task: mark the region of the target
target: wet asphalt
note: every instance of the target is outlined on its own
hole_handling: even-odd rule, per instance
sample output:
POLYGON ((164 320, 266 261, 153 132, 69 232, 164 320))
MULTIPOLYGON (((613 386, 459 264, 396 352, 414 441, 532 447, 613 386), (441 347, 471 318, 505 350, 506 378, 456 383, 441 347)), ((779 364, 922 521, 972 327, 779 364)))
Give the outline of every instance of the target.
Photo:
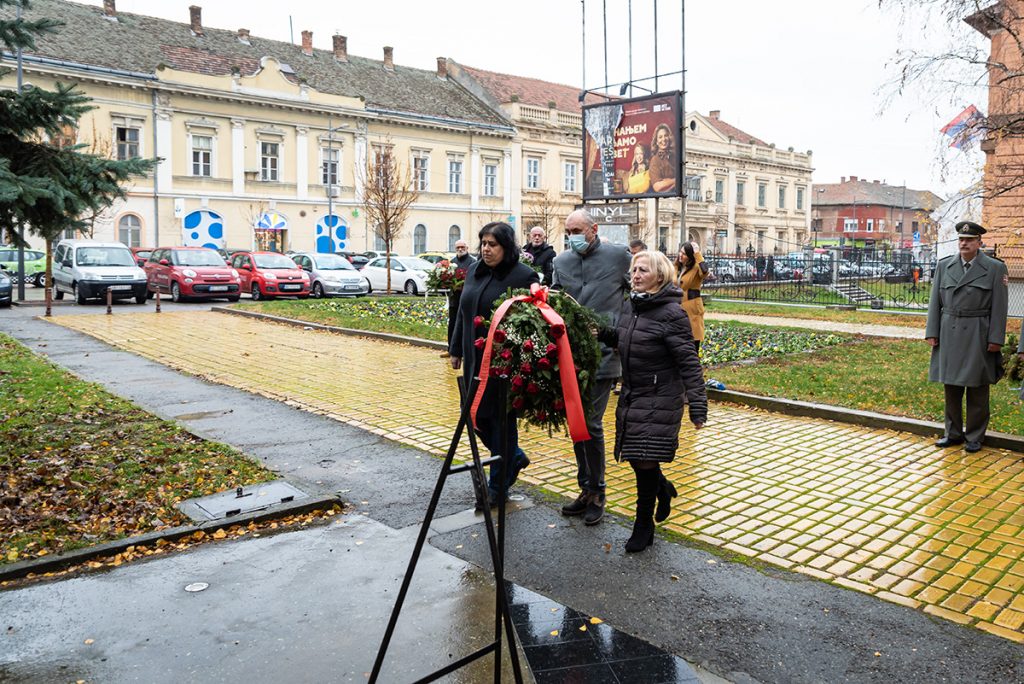
MULTIPOLYGON (((161 417, 178 420, 199 435, 234 445, 307 491, 338 493, 353 509, 330 526, 260 538, 200 546, 186 552, 117 569, 0 593, 0 682, 99 681, 365 681, 438 472, 439 460, 337 421, 176 372, 35 317, 42 309, 0 310, 0 329, 85 379, 94 381, 161 417), (193 594, 183 590, 191 582, 209 582, 208 590, 193 594)), ((593 529, 558 514, 558 504, 536 490, 522 489, 531 499, 509 514, 506 575, 511 581, 693 662, 706 681, 767 682, 1024 681, 1024 646, 913 610, 790 572, 731 561, 685 542, 658 541, 644 554, 623 554, 630 521, 609 518, 593 529)), ((488 640, 493 601, 482 519, 473 515, 469 479, 451 479, 438 507, 438 518, 391 650, 383 681, 409 681, 488 640)), ((63 306, 54 315, 103 313, 104 307, 63 306)), ((486 667, 455 674, 448 681, 483 681, 486 667)), ((115 315, 144 308, 115 304, 115 315)))

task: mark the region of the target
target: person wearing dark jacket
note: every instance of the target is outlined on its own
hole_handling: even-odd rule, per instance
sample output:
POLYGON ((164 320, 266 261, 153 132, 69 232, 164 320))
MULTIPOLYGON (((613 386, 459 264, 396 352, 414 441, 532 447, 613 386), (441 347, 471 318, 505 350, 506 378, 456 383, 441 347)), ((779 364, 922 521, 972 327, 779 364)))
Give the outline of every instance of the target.
MULTIPOLYGON (((476 345, 477 338, 485 340, 487 329, 476 325, 477 318, 490 320, 495 302, 501 299, 508 288, 528 288, 539 279, 537 273, 519 261, 519 249, 515 242, 515 232, 507 223, 493 222, 484 226, 479 233, 481 259, 470 266, 463 288, 453 334, 449 344, 450 363, 453 369, 462 368, 467 390, 474 390, 472 380, 477 376, 483 357, 483 347, 476 345)), ((513 457, 506 459, 507 469, 504 485, 500 481, 500 467, 496 464, 491 466, 488 487, 490 500, 494 505, 500 496, 505 497, 509 488, 517 480, 518 473, 531 462, 518 446, 516 415, 505 406, 499 406, 497 383, 489 382, 477 411, 477 433, 493 457, 501 452, 501 433, 503 424, 507 430, 513 457)), ((477 500, 477 508, 482 510, 482 500, 477 500)))
MULTIPOLYGON (((457 269, 461 269, 467 273, 469 268, 476 260, 469 252, 468 245, 465 240, 460 239, 455 242, 455 256, 451 262, 457 269)), ((450 345, 457 316, 461 294, 461 291, 452 291, 448 293, 448 305, 449 303, 447 339, 450 345)))
POLYGON ((532 256, 534 265, 536 269, 540 269, 542 276, 542 284, 550 286, 552 283, 552 263, 556 255, 553 247, 546 243, 546 235, 543 227, 537 226, 530 230, 530 240, 523 250, 532 256))
POLYGON ((631 536, 624 547, 627 552, 642 551, 653 543, 655 521, 661 522, 669 516, 672 498, 677 495, 675 488, 661 473, 660 464, 673 461, 677 449, 685 395, 689 408, 689 417, 695 428, 701 428, 707 422, 707 400, 702 371, 686 314, 681 307, 682 292, 674 283, 674 268, 666 256, 660 252, 646 251, 634 255, 630 269, 632 290, 628 304, 619 318, 617 328, 601 330, 600 336, 617 346, 622 366, 622 388, 616 412, 616 432, 614 453, 617 460, 628 460, 635 472, 637 491, 636 518, 631 536))

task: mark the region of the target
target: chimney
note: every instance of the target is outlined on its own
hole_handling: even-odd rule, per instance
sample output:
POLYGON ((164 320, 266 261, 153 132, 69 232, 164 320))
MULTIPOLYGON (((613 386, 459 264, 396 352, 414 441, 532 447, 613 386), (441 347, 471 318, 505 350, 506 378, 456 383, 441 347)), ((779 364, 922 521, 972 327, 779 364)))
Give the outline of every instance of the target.
POLYGON ((115 0, 104 0, 103 7, 105 17, 116 19, 116 9, 115 0))
POLYGON ((878 180, 873 180, 873 183, 876 184, 880 184, 880 181, 878 180))
POLYGON ((437 77, 440 79, 447 79, 447 58, 443 57, 437 57, 437 77))
POLYGON ((850 179, 850 181, 853 182, 859 181, 857 176, 852 176, 851 174, 850 179))
POLYGON ((347 47, 347 37, 336 33, 333 37, 333 50, 335 59, 340 62, 348 62, 347 47))
POLYGON ((194 35, 199 36, 203 36, 203 31, 201 17, 202 8, 199 6, 193 5, 189 7, 190 15, 190 28, 194 35))
POLYGON ((719 120, 720 116, 720 110, 711 110, 709 113, 709 118, 713 120, 719 120))
POLYGON ((385 70, 394 71, 393 54, 393 47, 387 46, 383 47, 384 57, 384 63, 383 65, 385 70))
POLYGON ((250 39, 250 33, 249 29, 239 28, 237 33, 237 37, 239 41, 245 44, 250 44, 249 37, 250 39))
POLYGON ((312 31, 304 30, 301 32, 302 40, 302 52, 307 56, 313 56, 312 35, 313 37, 312 31))
POLYGON ((841 183, 845 183, 847 179, 846 179, 845 175, 844 177, 841 177, 841 183))

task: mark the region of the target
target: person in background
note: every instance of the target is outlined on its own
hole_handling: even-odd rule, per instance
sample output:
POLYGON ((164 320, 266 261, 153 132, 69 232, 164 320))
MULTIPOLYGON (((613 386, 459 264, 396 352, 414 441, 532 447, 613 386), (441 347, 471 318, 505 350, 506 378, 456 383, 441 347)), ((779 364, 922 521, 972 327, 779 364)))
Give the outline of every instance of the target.
POLYGON ((642 240, 638 239, 633 239, 629 244, 629 249, 630 255, 634 255, 639 252, 647 250, 647 246, 642 240))
MULTIPOLYGON (((450 364, 454 370, 462 369, 467 391, 474 391, 473 379, 477 376, 483 357, 483 347, 475 344, 479 336, 486 335, 486 329, 477 329, 477 319, 490 320, 495 303, 502 298, 508 288, 527 288, 538 280, 538 275, 533 269, 519 261, 519 248, 515 242, 515 230, 504 222, 492 222, 484 226, 479 233, 480 247, 480 260, 471 265, 467 274, 460 302, 453 336, 449 343, 450 364)), ((477 434, 493 457, 501 453, 501 434, 503 425, 507 430, 512 456, 506 460, 505 482, 501 482, 499 464, 491 465, 488 486, 489 501, 496 506, 499 496, 504 497, 522 469, 531 463, 518 445, 517 416, 505 406, 499 406, 497 383, 489 383, 477 411, 477 434)), ((483 510, 483 500, 477 499, 477 510, 483 510)))
MULTIPOLYGON (((618 320, 628 289, 627 273, 630 260, 629 252, 621 245, 604 243, 598 236, 598 225, 586 210, 576 210, 566 218, 565 228, 570 247, 555 258, 553 266, 554 289, 560 289, 605 320, 605 325, 614 326, 618 320)), ((562 515, 571 516, 583 515, 585 525, 594 525, 602 520, 605 503, 605 456, 603 419, 612 388, 620 374, 619 360, 609 347, 602 345, 602 358, 590 391, 589 403, 585 408, 587 429, 592 439, 573 444, 577 465, 577 481, 581 492, 574 501, 561 507, 562 515)))
POLYGON ((1008 270, 1003 262, 980 252, 981 236, 987 232, 984 227, 969 221, 956 223, 959 253, 938 260, 931 290, 925 337, 932 348, 928 380, 944 384, 945 414, 945 433, 934 445, 943 448, 965 443, 965 452, 974 453, 981 449, 989 420, 990 387, 1002 377, 1002 355, 1008 311, 1008 270), (966 390, 966 426, 964 420, 963 401, 966 390))
MULTIPOLYGON (((460 239, 455 242, 455 256, 451 263, 458 269, 462 269, 468 273, 469 266, 477 260, 469 253, 468 243, 464 240, 460 239)), ((447 340, 450 344, 460 301, 461 291, 450 291, 448 294, 448 317, 447 340)))
POLYGON ((555 257, 555 249, 546 242, 546 233, 543 227, 535 226, 530 231, 530 241, 523 249, 532 256, 534 266, 541 271, 542 277, 541 284, 549 286, 552 282, 552 263, 555 257))
POLYGON ((688 316, 695 348, 698 353, 705 335, 704 316, 705 309, 701 293, 702 284, 708 272, 708 268, 697 244, 693 242, 685 242, 679 252, 675 263, 676 275, 676 282, 682 292, 682 308, 688 316))
POLYGON ((634 470, 637 491, 636 517, 631 536, 625 545, 626 552, 641 552, 653 543, 655 523, 667 519, 671 511, 671 499, 677 495, 675 488, 662 474, 659 464, 673 461, 677 450, 685 396, 691 421, 698 430, 707 422, 707 398, 701 366, 694 347, 688 318, 680 306, 682 292, 673 282, 675 274, 671 262, 661 252, 645 251, 632 256, 630 298, 615 330, 603 328, 598 337, 617 348, 622 364, 622 389, 616 412, 615 459, 628 461, 634 470))
POLYGON ((768 255, 766 259, 765 275, 765 279, 770 281, 774 280, 775 272, 775 261, 773 255, 768 255))

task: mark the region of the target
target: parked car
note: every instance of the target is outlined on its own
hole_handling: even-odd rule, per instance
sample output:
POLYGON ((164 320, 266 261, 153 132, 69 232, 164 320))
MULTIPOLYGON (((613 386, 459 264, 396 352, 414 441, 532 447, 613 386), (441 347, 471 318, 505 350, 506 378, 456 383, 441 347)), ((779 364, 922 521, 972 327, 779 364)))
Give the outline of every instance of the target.
POLYGON ((345 258, 358 270, 360 270, 371 260, 362 253, 360 253, 345 251, 339 251, 334 253, 345 258))
MULTIPOLYGON (((25 282, 30 282, 37 287, 42 287, 44 283, 46 264, 46 257, 45 252, 34 250, 24 250, 24 264, 25 282)), ((0 248, 0 268, 5 268, 9 273, 9 277, 13 280, 17 278, 18 266, 18 248, 6 247, 8 248, 0 248)))
POLYGON ((210 248, 198 247, 165 247, 154 249, 144 267, 148 283, 148 293, 151 298, 156 291, 169 294, 173 301, 178 302, 196 298, 208 299, 225 298, 232 302, 239 301, 241 284, 238 272, 227 265, 218 252, 210 248))
MULTIPOLYGON (((385 251, 370 250, 362 253, 369 261, 371 261, 379 257, 383 257, 387 255, 385 251)), ((399 254, 392 252, 390 254, 391 257, 397 257, 399 254)))
POLYGON ((249 292, 253 300, 270 299, 280 296, 293 296, 304 299, 310 295, 310 276, 288 257, 276 252, 264 252, 240 252, 233 255, 231 265, 239 274, 241 281, 241 289, 249 292))
POLYGON ((9 273, 0 266, 0 307, 11 307, 13 296, 13 279, 9 273))
POLYGON ((336 296, 361 296, 367 294, 369 290, 368 282, 346 258, 335 254, 299 252, 290 255, 297 265, 309 274, 311 281, 311 296, 318 298, 336 296))
MULTIPOLYGON (((426 283, 427 273, 433 268, 433 264, 417 257, 404 257, 392 256, 390 260, 391 286, 393 290, 399 290, 414 295, 426 290, 426 283)), ((369 262, 361 271, 366 278, 371 289, 386 290, 388 270, 385 257, 379 257, 369 262)))
POLYGON ((425 252, 417 255, 417 257, 426 261, 432 264, 435 264, 443 260, 448 260, 450 261, 455 258, 455 253, 435 252, 425 252))
POLYGON ((743 259, 721 258, 708 259, 708 269, 714 273, 712 282, 732 283, 733 282, 745 282, 754 280, 756 272, 753 266, 743 259))
POLYGON ((67 292, 72 294, 79 304, 85 304, 89 298, 104 298, 109 290, 113 299, 134 298, 138 304, 145 304, 147 297, 147 280, 145 272, 138 266, 129 248, 121 243, 110 243, 81 239, 66 239, 59 242, 53 254, 54 299, 61 300, 67 292))
POLYGON ((153 252, 153 248, 131 247, 130 249, 136 261, 140 268, 145 268, 145 264, 153 252))

